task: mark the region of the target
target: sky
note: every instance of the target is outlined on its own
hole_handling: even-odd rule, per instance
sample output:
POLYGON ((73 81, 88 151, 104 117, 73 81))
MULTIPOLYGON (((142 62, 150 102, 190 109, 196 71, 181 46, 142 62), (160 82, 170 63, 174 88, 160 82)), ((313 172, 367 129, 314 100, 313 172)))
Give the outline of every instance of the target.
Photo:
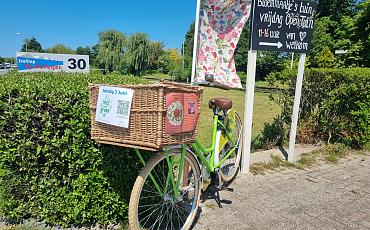
POLYGON ((73 49, 79 46, 94 46, 98 41, 98 33, 108 29, 116 29, 128 35, 137 32, 143 32, 148 33, 152 41, 160 41, 164 43, 166 48, 180 48, 186 33, 191 23, 195 18, 196 10, 196 0, 159 0, 155 1, 151 0, 133 0, 129 1, 125 0, 61 0, 57 1, 49 0, 18 0, 14 1, 1 1, 0 10, 0 57, 14 57, 16 51, 20 51, 23 40, 33 36, 41 43, 43 50, 57 44, 63 44, 73 49))

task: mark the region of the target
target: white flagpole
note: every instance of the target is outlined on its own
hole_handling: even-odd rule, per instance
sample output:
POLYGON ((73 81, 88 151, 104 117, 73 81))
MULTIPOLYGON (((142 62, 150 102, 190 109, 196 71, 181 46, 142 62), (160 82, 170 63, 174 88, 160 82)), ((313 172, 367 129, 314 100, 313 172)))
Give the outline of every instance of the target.
POLYGON ((198 44, 199 24, 200 8, 201 4, 201 0, 197 0, 196 13, 195 25, 194 38, 193 51, 192 66, 191 83, 195 82, 194 81, 195 74, 196 70, 196 63, 198 44))

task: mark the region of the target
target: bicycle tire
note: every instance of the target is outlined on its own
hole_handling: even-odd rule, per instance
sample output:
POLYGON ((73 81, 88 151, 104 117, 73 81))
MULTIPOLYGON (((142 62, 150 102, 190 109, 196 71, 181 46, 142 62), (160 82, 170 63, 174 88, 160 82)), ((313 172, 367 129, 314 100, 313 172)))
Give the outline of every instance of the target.
MULTIPOLYGON (((187 178, 189 186, 184 186, 185 177, 183 176, 181 182, 182 186, 180 186, 182 201, 175 202, 169 198, 171 195, 171 191, 164 195, 161 195, 153 189, 153 183, 150 178, 149 174, 151 174, 158 179, 160 179, 158 175, 159 169, 163 169, 163 177, 165 177, 165 169, 167 162, 164 154, 157 154, 150 159, 140 173, 133 187, 129 204, 129 211, 128 215, 129 219, 129 225, 131 229, 161 229, 168 228, 170 223, 170 229, 187 229, 191 226, 196 215, 200 199, 201 175, 199 165, 197 161, 191 153, 187 152, 185 160, 189 165, 189 172, 187 178), (185 201, 192 195, 193 198, 191 203, 185 201), (148 209, 152 209, 150 216, 146 217, 150 214, 145 214, 148 209), (154 203, 151 207, 149 203, 154 203), (169 213, 169 209, 171 209, 171 214, 169 213), (153 201, 144 200, 146 199, 152 200, 153 201), (189 181, 189 175, 191 176, 189 181)), ((174 149, 169 151, 169 157, 180 157, 181 153, 181 149, 174 149)), ((161 178, 164 180, 157 180, 162 187, 165 187, 165 178, 161 178)), ((174 170, 176 174, 176 168, 174 170)))
MULTIPOLYGON (((231 127, 232 138, 238 146, 234 153, 230 155, 230 156, 220 167, 220 173, 222 181, 227 183, 232 181, 237 175, 239 171, 240 162, 241 158, 242 151, 243 129, 242 123, 239 114, 234 110, 230 110, 225 117, 225 121, 229 122, 234 120, 235 124, 231 127)), ((219 160, 223 159, 227 152, 234 147, 231 141, 227 141, 222 147, 219 152, 219 160)), ((224 133, 222 138, 226 138, 224 133)), ((231 126, 228 123, 227 126, 231 126)))

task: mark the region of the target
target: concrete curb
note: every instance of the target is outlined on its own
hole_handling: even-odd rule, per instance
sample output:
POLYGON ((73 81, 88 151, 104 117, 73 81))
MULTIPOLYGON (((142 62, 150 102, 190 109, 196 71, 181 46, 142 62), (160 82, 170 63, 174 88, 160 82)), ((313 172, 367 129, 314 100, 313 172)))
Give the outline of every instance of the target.
MULTIPOLYGON (((271 161, 271 157, 273 156, 277 156, 283 159, 287 159, 287 148, 280 147, 276 147, 276 148, 268 150, 256 152, 252 153, 250 159, 250 165, 251 165, 255 163, 267 163, 271 161)), ((324 146, 320 144, 316 145, 302 144, 296 144, 295 147, 295 154, 296 156, 294 160, 295 161, 299 160, 302 154, 304 154, 309 153, 313 151, 318 150, 324 146)))

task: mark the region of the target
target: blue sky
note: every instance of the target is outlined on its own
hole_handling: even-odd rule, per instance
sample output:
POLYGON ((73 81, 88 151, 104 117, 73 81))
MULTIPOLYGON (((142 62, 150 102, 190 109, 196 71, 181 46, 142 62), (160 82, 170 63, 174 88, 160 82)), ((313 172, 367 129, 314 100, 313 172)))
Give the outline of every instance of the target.
POLYGON ((144 0, 140 1, 110 0, 101 1, 97 0, 84 1, 80 0, 62 0, 58 1, 42 0, 18 0, 14 1, 1 1, 0 10, 0 57, 15 57, 15 52, 20 50, 24 38, 34 36, 41 44, 43 49, 50 47, 56 44, 64 44, 74 49, 79 46, 91 46, 97 43, 98 39, 98 33, 107 29, 116 29, 126 34, 131 34, 135 32, 143 32, 148 33, 152 40, 161 41, 169 48, 180 48, 190 24, 195 18, 196 0, 144 0), (18 36, 16 33, 22 33, 18 36))

